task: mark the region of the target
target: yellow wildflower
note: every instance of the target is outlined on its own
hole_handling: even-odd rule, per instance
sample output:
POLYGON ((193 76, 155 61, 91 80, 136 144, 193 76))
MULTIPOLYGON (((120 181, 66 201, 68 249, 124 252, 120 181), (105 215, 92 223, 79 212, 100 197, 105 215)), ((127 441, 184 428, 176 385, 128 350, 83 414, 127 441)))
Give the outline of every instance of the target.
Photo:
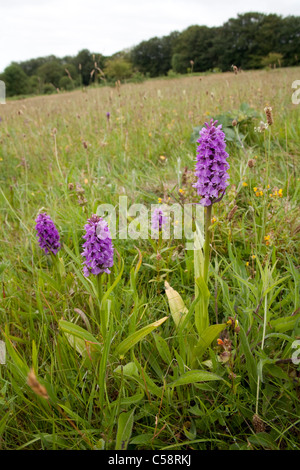
POLYGON ((249 185, 245 182, 244 182, 241 184, 245 187, 247 187, 249 185))
POLYGON ((281 198, 283 196, 282 192, 284 191, 281 189, 279 189, 278 194, 281 198))
POLYGON ((158 203, 161 203, 162 202, 162 198, 158 198, 158 203))
POLYGON ((257 192, 258 188, 256 187, 254 187, 253 190, 255 192, 257 192))

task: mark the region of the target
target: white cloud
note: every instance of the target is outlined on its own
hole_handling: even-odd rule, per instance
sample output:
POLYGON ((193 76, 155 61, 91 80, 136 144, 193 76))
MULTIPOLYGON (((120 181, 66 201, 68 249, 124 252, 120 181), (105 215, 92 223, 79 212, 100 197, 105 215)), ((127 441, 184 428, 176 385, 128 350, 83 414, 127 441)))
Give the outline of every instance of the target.
POLYGON ((66 55, 74 55, 80 50, 84 48, 107 55, 135 45, 154 36, 164 36, 175 30, 181 31, 193 24, 220 25, 229 18, 248 11, 257 11, 267 13, 276 13, 285 16, 291 14, 300 16, 300 2, 292 0, 281 1, 275 0, 260 1, 256 0, 242 2, 235 0, 227 4, 221 0, 216 0, 209 2, 202 0, 115 0, 111 2, 100 0, 10 0, 5 3, 1 0, 0 9, 0 42, 1 46, 0 71, 4 69, 11 61, 18 61, 53 54, 59 57, 66 55))

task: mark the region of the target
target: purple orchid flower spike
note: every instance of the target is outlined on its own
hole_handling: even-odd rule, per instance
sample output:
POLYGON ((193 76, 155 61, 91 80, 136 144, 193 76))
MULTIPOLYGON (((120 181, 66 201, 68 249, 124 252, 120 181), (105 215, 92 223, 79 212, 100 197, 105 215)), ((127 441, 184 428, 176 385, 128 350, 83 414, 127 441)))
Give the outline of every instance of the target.
POLYGON ((60 242, 60 237, 55 225, 50 216, 45 213, 40 213, 36 220, 36 228, 38 241, 41 248, 48 255, 51 251, 55 256, 61 247, 60 242))
POLYGON ((109 274, 110 272, 109 268, 113 266, 114 262, 113 260, 114 250, 109 229, 106 221, 102 218, 94 214, 88 221, 84 228, 86 232, 83 237, 86 241, 83 245, 84 250, 81 255, 85 258, 83 270, 84 272, 84 276, 87 277, 91 274, 97 275, 105 272, 109 274))
POLYGON ((218 201, 222 198, 228 185, 229 176, 227 172, 229 165, 227 159, 229 155, 225 150, 226 146, 225 139, 225 135, 222 129, 222 125, 216 126, 217 122, 212 119, 209 123, 205 123, 205 125, 201 130, 198 142, 195 173, 198 179, 194 186, 197 190, 198 195, 202 197, 200 204, 204 206, 209 206, 218 201))

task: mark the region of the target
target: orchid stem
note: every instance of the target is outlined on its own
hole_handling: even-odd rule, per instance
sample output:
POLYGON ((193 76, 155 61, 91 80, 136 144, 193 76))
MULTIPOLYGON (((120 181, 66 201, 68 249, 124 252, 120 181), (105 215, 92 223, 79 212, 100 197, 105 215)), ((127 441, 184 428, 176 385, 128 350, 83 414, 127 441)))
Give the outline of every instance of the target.
POLYGON ((208 205, 207 208, 205 216, 205 233, 204 254, 204 280, 207 285, 208 279, 209 264, 210 258, 210 248, 211 232, 209 228, 211 224, 212 208, 212 203, 209 207, 208 205))

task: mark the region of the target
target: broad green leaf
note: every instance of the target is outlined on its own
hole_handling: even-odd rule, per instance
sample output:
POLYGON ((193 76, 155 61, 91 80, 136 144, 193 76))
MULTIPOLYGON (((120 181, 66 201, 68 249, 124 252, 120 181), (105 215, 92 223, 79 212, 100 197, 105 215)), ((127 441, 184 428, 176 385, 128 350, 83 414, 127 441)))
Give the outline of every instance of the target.
POLYGON ((207 371, 199 370, 190 370, 192 371, 188 371, 177 379, 166 386, 171 387, 176 387, 178 386, 192 384, 200 382, 213 381, 220 380, 224 380, 224 379, 216 374, 207 371))
POLYGON ((88 343, 90 349, 93 350, 93 349, 101 352, 102 348, 100 343, 96 339, 93 335, 81 327, 77 325, 70 322, 63 320, 59 320, 59 327, 66 335, 69 341, 73 341, 74 346, 78 351, 82 350, 82 343, 70 339, 70 336, 81 339, 86 343, 88 343))
POLYGON ((195 280, 197 288, 199 289, 199 301, 195 308, 195 323, 199 336, 208 328, 209 324, 208 309, 210 293, 202 275, 195 280))
POLYGON ((167 281, 165 281, 165 290, 168 300, 171 313, 173 319, 175 323, 175 324, 177 328, 184 317, 188 312, 188 310, 185 305, 179 293, 171 287, 167 281))
POLYGON ((153 438, 153 433, 143 433, 145 434, 141 434, 134 437, 130 440, 130 444, 135 445, 149 444, 153 438))
POLYGON ((157 349, 163 361, 167 364, 171 364, 172 360, 171 354, 167 343, 166 341, 161 335, 157 334, 153 334, 155 341, 157 349))
POLYGON ((72 348, 76 350, 82 357, 86 357, 87 351, 87 346, 85 341, 84 340, 74 336, 67 333, 64 333, 64 334, 72 348))
POLYGON ((165 317, 144 327, 137 331, 133 333, 120 343, 117 347, 115 351, 116 355, 123 355, 137 343, 167 320, 170 317, 165 317))
POLYGON ((131 436, 133 426, 134 418, 134 410, 135 412, 134 408, 132 411, 126 412, 121 413, 118 420, 118 428, 117 433, 115 450, 126 450, 131 436))
POLYGON ((249 381, 249 383, 252 393, 256 393, 257 373, 256 361, 255 360, 253 355, 252 354, 248 340, 248 339, 241 325, 240 327, 240 331, 239 335, 241 347, 241 350, 244 354, 246 362, 246 369, 248 373, 249 381))
POLYGON ((299 321, 300 315, 299 313, 298 315, 290 316, 272 320, 270 322, 271 327, 277 332, 279 332, 283 333, 294 329, 295 326, 297 321, 299 321))
POLYGON ((207 328, 200 336, 199 340, 193 351, 194 357, 196 359, 201 359, 201 358, 206 350, 211 344, 220 334, 226 327, 226 324, 215 324, 217 325, 212 325, 207 328))
POLYGON ((120 365, 115 369, 114 370, 115 373, 122 374, 124 375, 133 377, 134 376, 138 376, 138 369, 135 363, 134 362, 130 362, 125 365, 124 366, 120 365))

